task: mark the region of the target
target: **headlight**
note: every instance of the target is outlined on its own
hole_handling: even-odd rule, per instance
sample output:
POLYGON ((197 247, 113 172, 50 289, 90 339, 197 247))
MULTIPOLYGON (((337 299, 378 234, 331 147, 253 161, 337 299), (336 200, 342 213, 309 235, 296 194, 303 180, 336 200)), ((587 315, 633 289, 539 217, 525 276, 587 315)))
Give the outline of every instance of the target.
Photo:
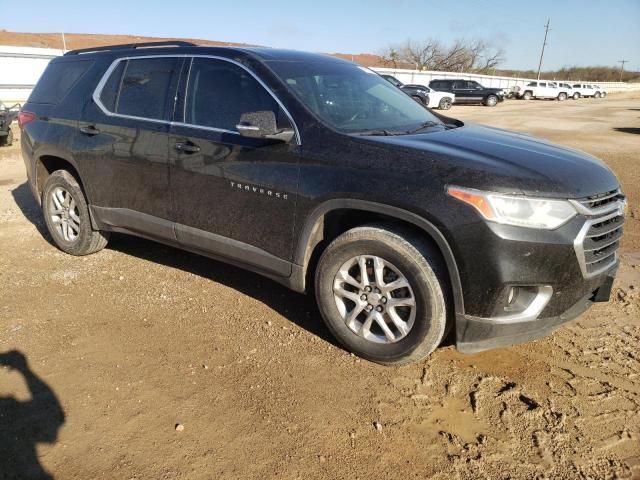
POLYGON ((474 207, 486 220, 508 225, 540 229, 552 230, 564 224, 578 213, 575 209, 567 200, 557 200, 501 194, 451 186, 447 188, 447 193, 451 196, 474 207))

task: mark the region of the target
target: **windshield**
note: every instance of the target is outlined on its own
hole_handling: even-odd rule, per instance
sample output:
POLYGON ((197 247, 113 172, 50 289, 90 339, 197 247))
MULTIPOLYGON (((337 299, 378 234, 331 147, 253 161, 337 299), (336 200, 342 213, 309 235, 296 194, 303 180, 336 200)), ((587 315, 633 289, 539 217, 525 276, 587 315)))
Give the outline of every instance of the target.
POLYGON ((444 125, 435 115, 376 73, 368 69, 352 64, 337 62, 292 62, 277 61, 268 63, 275 72, 307 107, 325 122, 335 129, 345 133, 362 133, 381 131, 387 134, 402 134, 417 129, 426 124, 433 126, 444 125))

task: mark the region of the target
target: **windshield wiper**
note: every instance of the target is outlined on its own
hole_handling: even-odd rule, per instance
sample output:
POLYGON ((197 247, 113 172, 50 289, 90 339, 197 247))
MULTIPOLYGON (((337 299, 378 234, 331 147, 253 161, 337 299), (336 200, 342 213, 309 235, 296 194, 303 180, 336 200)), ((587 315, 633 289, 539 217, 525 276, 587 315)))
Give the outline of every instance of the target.
POLYGON ((423 123, 418 127, 414 129, 407 131, 406 130, 406 134, 411 134, 415 133, 419 131, 430 127, 441 126, 446 128, 446 125, 440 122, 432 121, 431 120, 423 123))
POLYGON ((365 131, 355 132, 356 135, 363 136, 393 136, 401 134, 399 133, 384 129, 381 129, 377 130, 369 130, 365 131))

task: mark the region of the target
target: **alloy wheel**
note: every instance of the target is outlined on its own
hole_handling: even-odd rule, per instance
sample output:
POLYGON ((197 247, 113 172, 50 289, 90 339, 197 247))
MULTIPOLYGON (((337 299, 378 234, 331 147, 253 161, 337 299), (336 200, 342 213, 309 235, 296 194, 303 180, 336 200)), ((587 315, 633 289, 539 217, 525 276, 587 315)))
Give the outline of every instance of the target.
POLYGON ((75 201, 69 192, 62 187, 56 187, 52 192, 49 199, 49 214, 55 231, 65 242, 73 242, 79 237, 81 220, 79 214, 78 208, 75 201))
POLYGON ((392 263, 380 257, 372 255, 359 255, 345 262, 340 268, 334 278, 333 290, 335 302, 342 319, 351 331, 364 339, 377 343, 394 343, 406 337, 413 327, 416 315, 416 299, 407 277, 392 263))

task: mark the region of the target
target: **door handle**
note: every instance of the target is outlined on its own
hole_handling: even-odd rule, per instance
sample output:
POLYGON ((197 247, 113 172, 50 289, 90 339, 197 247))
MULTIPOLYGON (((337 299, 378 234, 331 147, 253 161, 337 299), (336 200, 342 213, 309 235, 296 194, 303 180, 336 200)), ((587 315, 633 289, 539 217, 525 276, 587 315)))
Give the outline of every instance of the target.
POLYGON ((96 135, 100 133, 100 130, 98 129, 93 125, 89 125, 85 126, 79 128, 80 132, 87 135, 91 136, 96 135))
POLYGON ((196 153, 200 151, 200 147, 193 143, 189 141, 185 142, 179 142, 175 143, 174 147, 177 151, 189 154, 196 153))

